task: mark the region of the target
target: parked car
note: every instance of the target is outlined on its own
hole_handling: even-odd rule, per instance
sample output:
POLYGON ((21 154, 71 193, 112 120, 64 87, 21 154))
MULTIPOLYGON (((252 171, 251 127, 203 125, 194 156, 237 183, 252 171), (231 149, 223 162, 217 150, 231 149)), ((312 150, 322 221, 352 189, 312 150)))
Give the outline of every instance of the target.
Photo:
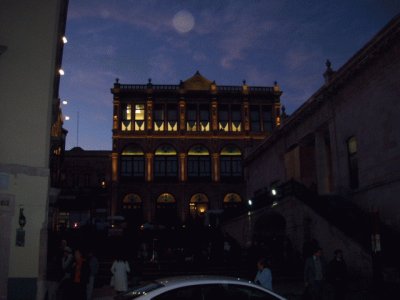
POLYGON ((138 300, 220 300, 226 299, 233 300, 285 300, 285 298, 271 291, 253 283, 242 279, 222 276, 205 276, 182 276, 166 278, 155 280, 133 288, 128 291, 114 297, 115 300, 129 300, 133 299, 138 300))

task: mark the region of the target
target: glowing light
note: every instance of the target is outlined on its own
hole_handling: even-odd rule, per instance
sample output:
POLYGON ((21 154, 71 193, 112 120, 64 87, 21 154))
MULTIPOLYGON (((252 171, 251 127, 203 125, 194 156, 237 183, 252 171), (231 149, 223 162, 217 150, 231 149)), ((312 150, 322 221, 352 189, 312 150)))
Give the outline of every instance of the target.
POLYGON ((271 192, 272 195, 275 196, 277 195, 277 193, 276 189, 272 189, 271 192))
POLYGON ((70 118, 69 116, 65 116, 65 120, 67 121, 71 119, 70 118))
POLYGON ((250 207, 253 203, 251 199, 248 200, 248 205, 250 205, 250 207))
POLYGON ((194 26, 195 22, 193 15, 189 12, 185 10, 180 11, 174 15, 172 22, 174 27, 178 32, 182 33, 186 33, 192 30, 194 26))
POLYGON ((64 70, 60 68, 59 70, 59 74, 62 76, 65 74, 64 70))
POLYGON ((274 207, 278 205, 278 202, 274 201, 271 206, 272 207, 274 207))
POLYGON ((78 222, 74 222, 73 224, 73 228, 78 228, 79 227, 79 223, 78 222))
POLYGON ((65 35, 64 37, 63 35, 62 40, 65 45, 68 41, 65 35))
POLYGON ((63 105, 67 105, 68 103, 68 101, 67 100, 63 100, 62 103, 63 105))

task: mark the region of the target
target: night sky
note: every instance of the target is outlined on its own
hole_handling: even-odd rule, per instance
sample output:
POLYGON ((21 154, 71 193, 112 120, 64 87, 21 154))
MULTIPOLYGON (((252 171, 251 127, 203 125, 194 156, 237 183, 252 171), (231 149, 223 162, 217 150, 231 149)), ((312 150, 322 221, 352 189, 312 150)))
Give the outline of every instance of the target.
POLYGON ((144 84, 151 78, 153 84, 176 84, 192 76, 198 70, 205 77, 221 85, 241 85, 244 79, 251 86, 272 86, 276 80, 283 91, 281 101, 289 114, 295 110, 323 84, 323 75, 326 60, 330 59, 334 70, 338 69, 400 11, 400 0, 275 0, 217 1, 199 0, 195 1, 161 0, 69 0, 69 6, 66 33, 68 43, 64 46, 63 67, 65 74, 61 79, 60 100, 68 100, 68 104, 62 107, 64 115, 71 118, 63 124, 68 131, 66 150, 79 146, 86 150, 110 150, 112 140, 112 95, 110 91, 117 77, 122 84, 144 84))

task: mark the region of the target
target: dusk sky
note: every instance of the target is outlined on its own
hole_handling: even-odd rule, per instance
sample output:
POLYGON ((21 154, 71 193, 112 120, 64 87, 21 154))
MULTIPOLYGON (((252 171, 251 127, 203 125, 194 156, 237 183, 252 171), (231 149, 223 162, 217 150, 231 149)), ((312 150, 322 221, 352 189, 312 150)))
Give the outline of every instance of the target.
POLYGON ((64 46, 63 67, 65 74, 61 79, 60 100, 68 100, 68 104, 62 107, 64 116, 69 116, 70 120, 64 122, 64 126, 68 131, 66 149, 79 146, 86 150, 110 150, 112 141, 112 96, 110 89, 117 78, 124 84, 144 84, 151 78, 153 84, 176 84, 192 76, 197 71, 210 80, 215 80, 217 85, 241 85, 244 79, 251 86, 272 86, 276 80, 283 91, 281 101, 286 107, 286 112, 290 114, 314 93, 323 83, 322 75, 325 70, 325 60, 330 59, 334 70, 338 69, 400 11, 400 0, 249 0, 245 1, 199 0, 69 0, 69 6, 66 33, 68 43, 64 46))

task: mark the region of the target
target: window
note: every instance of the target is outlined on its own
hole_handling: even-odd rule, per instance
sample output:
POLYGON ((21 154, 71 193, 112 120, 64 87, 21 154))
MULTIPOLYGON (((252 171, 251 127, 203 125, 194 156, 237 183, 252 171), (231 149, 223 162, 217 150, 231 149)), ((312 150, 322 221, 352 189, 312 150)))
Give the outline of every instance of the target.
POLYGON ((211 162, 209 152, 205 147, 199 145, 191 148, 188 153, 188 171, 187 169, 189 179, 211 179, 211 162))
POLYGON ((260 118, 260 113, 259 106, 253 105, 251 105, 250 108, 250 128, 252 132, 259 132, 261 131, 260 118))
POLYGON ((220 105, 219 108, 218 112, 219 126, 219 130, 222 131, 229 131, 229 106, 227 105, 220 105))
POLYGON ((235 299, 257 300, 276 300, 280 299, 278 298, 273 295, 269 293, 253 287, 236 284, 221 284, 225 291, 225 294, 223 299, 232 299, 237 300, 235 299))
POLYGON ((124 131, 133 131, 131 130, 140 131, 144 131, 145 129, 145 105, 143 104, 134 104, 136 105, 128 104, 123 104, 122 107, 122 111, 121 130, 124 131))
POLYGON ((194 300, 203 300, 201 292, 201 286, 199 285, 194 285, 192 286, 188 286, 174 289, 163 293, 153 298, 155 300, 185 300, 189 299, 194 300))
POLYGON ((353 136, 348 139, 347 144, 348 157, 349 167, 349 180, 350 188, 355 189, 359 187, 358 165, 357 152, 358 151, 357 146, 357 141, 355 137, 353 136))
POLYGON ((231 127, 233 132, 240 132, 242 129, 242 119, 241 106, 239 105, 232 105, 231 110, 231 116, 232 122, 231 127))
POLYGON ((178 129, 178 106, 175 104, 168 104, 167 107, 167 130, 170 131, 177 131, 178 129))
POLYGON ((174 180, 178 179, 178 159, 176 150, 172 146, 168 145, 163 145, 157 149, 155 153, 154 164, 154 178, 157 179, 169 180, 173 179, 174 180))
POLYGON ((200 131, 210 131, 210 116, 209 105, 207 104, 201 104, 199 107, 199 111, 200 111, 199 115, 200 131))
POLYGON ((269 106, 264 106, 266 105, 262 106, 262 110, 263 126, 263 131, 266 132, 271 132, 272 130, 272 114, 271 107, 269 106))
POLYGON ((123 204, 123 208, 124 210, 141 209, 141 205, 142 201, 139 195, 135 194, 131 193, 133 194, 129 194, 124 197, 122 202, 123 204))
POLYGON ((123 104, 122 107, 122 111, 121 130, 123 131, 131 131, 132 129, 132 105, 130 104, 123 104))
POLYGON ((135 107, 135 131, 144 131, 145 129, 145 108, 144 104, 136 104, 135 107))
POLYGON ((192 104, 188 105, 187 104, 186 115, 187 121, 186 126, 187 124, 186 129, 188 131, 196 131, 197 129, 197 109, 196 105, 192 104))
POLYGON ((220 155, 220 159, 221 179, 238 179, 242 178, 242 158, 241 151, 237 147, 233 146, 225 146, 221 151, 220 155))
POLYGON ((186 108, 186 130, 189 131, 210 131, 210 116, 209 105, 207 104, 199 104, 201 105, 193 104, 189 104, 186 108))
POLYGON ((202 217, 208 209, 208 199, 206 195, 202 193, 198 193, 198 194, 193 195, 190 200, 190 214, 192 218, 202 217))
POLYGON ((144 154, 140 147, 134 145, 130 145, 125 147, 121 154, 120 165, 120 173, 121 177, 125 177, 125 178, 129 177, 142 178, 144 181, 145 169, 145 163, 144 154))
POLYGON ((164 114, 164 104, 157 104, 154 106, 153 113, 154 131, 163 131, 165 130, 164 121, 165 121, 164 114))

